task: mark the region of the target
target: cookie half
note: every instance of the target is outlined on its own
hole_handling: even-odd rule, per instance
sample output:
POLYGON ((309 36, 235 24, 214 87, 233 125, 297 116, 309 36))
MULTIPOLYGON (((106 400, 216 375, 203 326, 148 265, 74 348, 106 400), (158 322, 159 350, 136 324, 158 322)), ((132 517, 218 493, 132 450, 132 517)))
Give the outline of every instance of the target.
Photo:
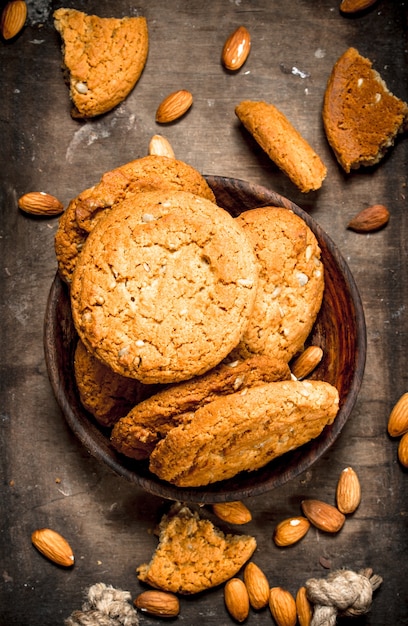
POLYGON ((273 459, 308 442, 318 436, 326 425, 334 422, 339 406, 339 397, 336 388, 326 382, 310 380, 306 381, 294 381, 272 382, 220 398, 197 410, 189 420, 173 429, 157 444, 150 457, 150 470, 160 478, 181 487, 194 487, 203 486, 233 477, 243 471, 251 471, 261 468, 273 459))
POLYGON ((278 207, 264 207, 243 212, 236 219, 244 230, 252 244, 259 266, 259 281, 255 303, 248 325, 240 342, 234 352, 237 358, 246 358, 253 354, 267 354, 287 362, 301 349, 311 330, 321 306, 324 289, 324 269, 320 257, 320 250, 316 237, 303 219, 287 209, 278 207))
POLYGON ((63 62, 69 78, 70 96, 74 106, 73 117, 90 118, 106 113, 122 102, 134 87, 140 77, 146 63, 148 52, 148 31, 146 19, 142 17, 103 18, 73 9, 61 8, 53 12, 54 24, 62 39, 63 62))
POLYGON ((377 164, 394 144, 397 135, 408 128, 408 105, 390 92, 380 74, 372 68, 372 62, 363 56, 354 48, 349 48, 335 63, 328 81, 324 96, 322 115, 327 139, 339 163, 346 173, 361 166, 371 166, 377 164))
POLYGON ((99 359, 119 374, 137 379, 147 384, 178 382, 204 373, 219 364, 239 342, 253 308, 257 284, 257 265, 252 247, 242 228, 230 214, 210 201, 187 192, 162 193, 139 194, 132 201, 121 203, 100 220, 88 237, 78 259, 71 286, 72 319, 82 341, 99 359))

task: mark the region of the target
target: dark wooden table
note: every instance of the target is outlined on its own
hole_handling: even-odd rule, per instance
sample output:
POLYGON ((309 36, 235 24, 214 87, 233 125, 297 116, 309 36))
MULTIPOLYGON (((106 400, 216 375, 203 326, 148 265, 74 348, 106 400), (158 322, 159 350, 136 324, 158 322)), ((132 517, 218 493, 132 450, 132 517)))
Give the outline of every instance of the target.
MULTIPOLYGON (((408 474, 397 461, 397 440, 389 439, 386 428, 391 407, 408 388, 407 371, 408 334, 407 205, 408 140, 401 138, 379 166, 346 176, 338 166, 325 139, 320 115, 325 85, 334 62, 351 45, 370 58, 394 94, 408 101, 407 4, 401 0, 381 0, 362 16, 346 17, 339 14, 339 0, 288 0, 146 1, 73 0, 65 2, 30 1, 26 27, 14 41, 0 43, 1 102, 0 107, 1 391, 1 543, 0 624, 20 626, 56 626, 82 604, 84 589, 99 581, 130 591, 134 598, 141 590, 134 568, 149 559, 157 542, 151 532, 168 503, 123 480, 93 458, 72 434, 54 398, 48 379, 43 350, 43 319, 48 293, 57 267, 52 244, 58 220, 31 218, 17 208, 18 197, 29 191, 48 191, 65 203, 98 180, 103 172, 147 153, 150 136, 162 132, 170 141, 177 156, 203 173, 239 178, 266 186, 287 197, 309 212, 334 240, 348 262, 360 291, 366 315, 368 350, 364 381, 355 407, 335 446, 307 471, 275 491, 245 501, 254 518, 242 531, 255 535, 259 546, 253 560, 264 569, 272 586, 282 586, 294 593, 310 577, 323 577, 333 569, 370 567, 384 579, 368 615, 349 622, 377 626, 408 624, 408 474), (53 26, 52 11, 63 5, 105 16, 146 15, 150 34, 150 51, 146 68, 136 88, 121 106, 101 118, 85 123, 73 120, 61 69, 60 40, 53 26), (234 105, 244 98, 269 100, 284 112, 323 158, 329 170, 321 191, 302 195, 242 130, 234 114, 234 105), (311 530, 302 542, 286 550, 278 549, 271 538, 275 524, 285 517, 299 514, 301 499, 314 497, 333 502, 336 482, 343 467, 354 466, 362 485, 362 504, 337 536, 311 530), (68 571, 46 561, 31 545, 31 531, 46 526, 62 532, 73 546, 77 564, 68 571), (225 37, 243 23, 252 35, 252 50, 246 65, 235 75, 224 72, 219 60, 225 37), (185 119, 163 128, 155 123, 155 109, 166 94, 181 88, 192 91, 195 103, 185 119), (361 209, 377 202, 388 206, 392 217, 386 229, 364 236, 347 230, 347 222, 361 209)), ((180 624, 233 624, 224 607, 221 587, 196 597, 181 600, 180 624)), ((251 613, 247 624, 272 624, 269 609, 251 613)), ((140 625, 155 624, 158 620, 140 615, 140 625)))

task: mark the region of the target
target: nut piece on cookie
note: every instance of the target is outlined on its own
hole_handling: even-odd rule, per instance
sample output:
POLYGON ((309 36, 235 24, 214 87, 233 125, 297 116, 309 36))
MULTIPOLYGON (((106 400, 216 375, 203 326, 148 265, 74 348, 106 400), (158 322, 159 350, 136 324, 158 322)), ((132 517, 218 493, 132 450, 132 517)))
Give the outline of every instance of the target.
POLYGON ((53 13, 54 24, 62 39, 63 61, 70 87, 70 96, 74 106, 71 116, 81 118, 91 118, 107 112, 122 102, 134 87, 140 77, 146 63, 148 51, 148 32, 146 19, 142 17, 106 18, 90 15, 74 9, 60 8, 53 13))
POLYGON ((319 189, 322 185, 327 173, 327 168, 313 149, 281 111, 271 104, 261 101, 249 101, 243 101, 235 107, 235 113, 241 122, 271 159, 291 180, 300 190, 305 193, 319 189))
POLYGON ((207 519, 202 518, 187 507, 177 503, 173 505, 169 513, 163 516, 159 526, 159 543, 150 563, 140 565, 137 569, 138 578, 143 582, 162 590, 184 595, 198 593, 221 584, 235 575, 250 558, 257 546, 254 536, 225 534, 207 519))
POLYGON ((408 129, 408 105, 390 92, 380 74, 372 68, 372 62, 359 54, 355 48, 348 48, 334 65, 325 90, 322 114, 324 127, 327 139, 340 165, 346 173, 361 166, 371 166, 377 164, 393 145, 398 134, 408 129))

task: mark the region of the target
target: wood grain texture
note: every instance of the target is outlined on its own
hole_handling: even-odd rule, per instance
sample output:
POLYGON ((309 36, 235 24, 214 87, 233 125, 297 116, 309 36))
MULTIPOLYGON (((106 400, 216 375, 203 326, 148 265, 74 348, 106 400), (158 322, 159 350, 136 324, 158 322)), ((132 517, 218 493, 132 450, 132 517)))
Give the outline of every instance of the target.
MULTIPOLYGON (((342 16, 335 0, 276 0, 183 2, 87 0, 42 2, 33 0, 25 28, 13 42, 0 42, 1 103, 0 204, 1 251, 0 294, 1 309, 0 358, 1 369, 0 542, 0 624, 55 626, 82 605, 84 589, 99 580, 128 590, 134 598, 141 590, 134 568, 150 559, 157 541, 151 533, 169 502, 120 477, 88 452, 69 427, 56 401, 47 374, 43 345, 43 328, 47 299, 56 270, 53 242, 57 218, 39 220, 19 212, 16 199, 29 191, 46 191, 65 203, 98 180, 103 172, 147 153, 150 137, 159 131, 169 139, 177 156, 209 176, 231 177, 266 187, 287 198, 306 211, 333 240, 349 266, 361 296, 367 326, 367 358, 363 380, 355 407, 334 444, 312 467, 272 491, 244 499, 254 519, 238 531, 255 535, 259 546, 252 559, 265 571, 271 586, 282 586, 295 593, 307 578, 325 576, 331 569, 371 567, 384 578, 369 615, 349 621, 357 626, 408 625, 408 472, 397 463, 397 442, 385 433, 390 409, 408 388, 406 358, 408 343, 407 196, 408 142, 403 135, 379 166, 345 175, 339 168, 326 141, 320 119, 325 85, 334 62, 351 45, 370 58, 394 94, 408 102, 407 33, 407 8, 404 0, 380 0, 360 16, 342 16), (51 10, 67 5, 104 16, 145 15, 149 24, 150 46, 147 64, 135 91, 114 111, 88 124, 71 119, 68 93, 61 70, 60 41, 52 23, 51 10), (250 138, 234 116, 234 105, 246 98, 268 100, 283 111, 327 164, 328 175, 320 191, 302 195, 250 138), (333 503, 338 475, 349 464, 359 473, 363 501, 337 536, 331 536, 312 530, 290 549, 278 549, 272 541, 273 526, 286 517, 300 514, 301 499, 318 498, 333 503), (74 568, 69 573, 44 560, 31 545, 30 532, 46 525, 64 534, 77 556, 74 568), (225 37, 242 23, 251 32, 252 50, 243 68, 233 75, 222 68, 220 56, 225 37), (183 119, 168 126, 158 126, 153 117, 161 99, 176 89, 190 89, 195 103, 183 119), (360 209, 375 203, 385 204, 391 212, 387 227, 369 236, 347 231, 347 223, 360 209)), ((222 588, 180 602, 183 625, 229 626, 233 623, 225 609, 222 588)), ((269 610, 249 613, 248 624, 271 625, 269 610)), ((140 626, 158 624, 158 620, 141 614, 140 626)))

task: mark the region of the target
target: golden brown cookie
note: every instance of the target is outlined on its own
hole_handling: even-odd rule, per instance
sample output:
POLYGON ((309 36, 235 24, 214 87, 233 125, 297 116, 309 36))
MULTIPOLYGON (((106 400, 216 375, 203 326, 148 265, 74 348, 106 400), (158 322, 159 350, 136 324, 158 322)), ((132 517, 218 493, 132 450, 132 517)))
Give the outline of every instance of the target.
POLYGON ((151 395, 154 391, 153 387, 144 385, 136 380, 120 376, 102 363, 86 349, 79 339, 75 350, 74 363, 74 374, 81 402, 85 409, 103 426, 110 427, 120 418, 126 415, 135 405, 151 395))
POLYGON ((58 265, 58 270, 61 277, 65 282, 70 283, 77 258, 88 235, 98 220, 102 216, 115 205, 139 192, 155 190, 185 190, 215 202, 214 194, 204 178, 195 168, 179 160, 155 155, 150 155, 132 161, 105 173, 97 184, 90 188, 85 190, 71 201, 65 212, 60 217, 58 229, 55 238, 55 249, 58 265))
POLYGON ((327 168, 317 154, 282 112, 273 105, 262 101, 252 101, 246 100, 236 106, 235 113, 241 122, 271 159, 292 181, 301 191, 306 193, 320 188, 327 173, 327 168))
POLYGON ((198 593, 221 584, 236 574, 254 553, 257 544, 255 538, 249 535, 225 534, 209 520, 202 518, 187 507, 176 503, 167 515, 163 516, 159 528, 159 543, 150 563, 140 565, 137 569, 138 579, 156 588, 184 595, 198 593))
POLYGON ((166 437, 157 444, 150 457, 150 470, 160 478, 181 487, 193 487, 202 486, 232 477, 243 471, 252 471, 262 467, 275 458, 306 443, 320 434, 325 426, 333 422, 338 411, 339 399, 337 390, 328 383, 320 381, 292 381, 267 383, 219 398, 197 410, 189 419, 169 431, 166 437))
POLYGON ((316 237, 303 219, 288 209, 277 207, 263 207, 242 212, 236 219, 243 228, 252 244, 259 264, 259 282, 254 308, 248 325, 234 353, 239 358, 245 358, 253 354, 267 354, 287 362, 301 349, 311 330, 321 306, 324 289, 324 269, 320 257, 320 250, 316 237))
POLYGON ((390 92, 380 74, 372 68, 372 62, 358 53, 357 49, 350 47, 336 62, 329 77, 324 97, 322 116, 327 139, 339 163, 347 173, 362 166, 369 166, 377 164, 394 144, 397 135, 408 128, 408 105, 390 92))
POLYGON ((134 201, 121 203, 99 221, 88 237, 78 259, 71 286, 71 299, 73 318, 78 334, 88 349, 119 374, 135 378, 148 384, 178 382, 204 373, 221 362, 238 343, 251 313, 257 288, 257 265, 252 247, 239 223, 227 212, 209 200, 183 191, 151 193, 151 201, 147 201, 148 193, 136 195, 134 201))
POLYGON ((72 9, 60 8, 53 13, 54 24, 62 39, 63 62, 69 78, 70 96, 74 106, 73 117, 90 118, 103 114, 112 109, 125 99, 134 87, 140 77, 146 63, 148 52, 148 31, 146 19, 142 17, 103 18, 72 9))
POLYGON ((172 385, 158 392, 136 406, 124 417, 117 422, 112 432, 111 441, 115 448, 124 455, 138 459, 148 458, 158 441, 164 437, 170 429, 178 425, 184 418, 184 414, 191 412, 221 396, 236 392, 245 388, 277 380, 290 379, 290 371, 287 363, 265 356, 256 356, 242 361, 233 361, 229 363, 223 363, 203 375, 178 384, 172 385))

